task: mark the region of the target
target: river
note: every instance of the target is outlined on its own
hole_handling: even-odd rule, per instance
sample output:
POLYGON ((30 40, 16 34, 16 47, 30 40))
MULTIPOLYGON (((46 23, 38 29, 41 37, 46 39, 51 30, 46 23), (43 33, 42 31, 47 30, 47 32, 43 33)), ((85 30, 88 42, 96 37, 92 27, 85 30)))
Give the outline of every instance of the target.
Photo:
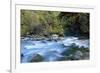
POLYGON ((65 50, 69 48, 67 47, 74 43, 75 44, 80 47, 84 46, 85 48, 89 48, 89 39, 78 39, 78 37, 66 37, 62 40, 56 40, 58 41, 53 40, 51 41, 45 40, 39 40, 41 41, 37 40, 27 39, 25 38, 21 39, 21 62, 24 63, 28 63, 29 61, 33 56, 33 55, 37 54, 41 55, 44 59, 43 61, 45 62, 54 61, 58 61, 56 60, 60 57, 62 57, 64 56, 60 54, 65 51, 65 50))

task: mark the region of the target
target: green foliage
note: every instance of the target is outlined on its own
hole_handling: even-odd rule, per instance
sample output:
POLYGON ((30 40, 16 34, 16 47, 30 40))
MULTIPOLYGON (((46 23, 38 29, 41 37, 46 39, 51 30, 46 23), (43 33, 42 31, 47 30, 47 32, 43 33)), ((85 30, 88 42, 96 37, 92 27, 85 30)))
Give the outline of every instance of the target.
POLYGON ((28 26, 22 25, 21 28, 21 36, 25 36, 29 34, 29 30, 28 26))
POLYGON ((70 35, 74 36, 72 35, 83 36, 89 36, 89 14, 87 13, 77 13, 67 12, 51 11, 44 11, 28 10, 21 10, 21 36, 34 35, 44 36, 48 36, 54 34, 62 35, 62 36, 66 35, 70 35))
POLYGON ((81 27, 80 27, 82 32, 85 33, 89 33, 89 14, 84 14, 86 13, 82 14, 81 13, 79 20, 80 24, 81 22, 81 27))
POLYGON ((47 12, 43 11, 37 11, 25 10, 21 10, 21 35, 23 36, 28 35, 25 33, 29 32, 30 36, 31 34, 36 35, 42 35, 42 36, 46 35, 55 34, 56 33, 63 34, 63 29, 61 24, 58 18, 59 12, 55 12, 45 11, 47 12))
POLYGON ((61 19, 64 29, 65 36, 66 35, 73 35, 71 36, 75 35, 80 36, 84 36, 89 37, 89 13, 71 13, 67 12, 69 13, 65 12, 61 12, 63 13, 59 13, 61 14, 59 15, 61 19))

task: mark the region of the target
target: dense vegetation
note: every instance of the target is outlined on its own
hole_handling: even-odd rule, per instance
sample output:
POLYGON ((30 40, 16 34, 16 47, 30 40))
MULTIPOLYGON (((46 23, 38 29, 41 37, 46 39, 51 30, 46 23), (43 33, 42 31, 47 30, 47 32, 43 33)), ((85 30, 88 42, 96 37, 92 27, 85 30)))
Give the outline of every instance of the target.
POLYGON ((34 36, 32 35, 36 36, 47 37, 53 34, 56 34, 60 36, 82 36, 90 38, 89 37, 89 13, 80 13, 76 12, 78 13, 69 12, 49 11, 43 11, 27 10, 21 10, 21 35, 22 37, 29 36, 34 36))

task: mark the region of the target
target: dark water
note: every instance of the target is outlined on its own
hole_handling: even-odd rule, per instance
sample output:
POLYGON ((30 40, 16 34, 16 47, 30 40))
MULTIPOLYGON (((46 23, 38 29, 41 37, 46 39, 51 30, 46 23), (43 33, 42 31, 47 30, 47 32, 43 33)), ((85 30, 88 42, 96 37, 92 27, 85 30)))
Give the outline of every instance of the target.
POLYGON ((38 54, 42 56, 43 58, 44 56, 44 61, 48 61, 46 62, 51 61, 58 61, 56 60, 60 57, 62 57, 64 56, 60 54, 67 49, 68 49, 67 46, 69 46, 73 43, 74 43, 78 46, 80 47, 83 46, 86 48, 89 48, 89 39, 78 39, 78 37, 66 37, 62 40, 54 41, 55 40, 50 41, 44 40, 38 41, 40 40, 37 41, 25 38, 23 39, 21 39, 21 55, 22 53, 21 57, 21 61, 22 63, 26 63, 29 62, 29 61, 32 57, 34 54, 38 54))

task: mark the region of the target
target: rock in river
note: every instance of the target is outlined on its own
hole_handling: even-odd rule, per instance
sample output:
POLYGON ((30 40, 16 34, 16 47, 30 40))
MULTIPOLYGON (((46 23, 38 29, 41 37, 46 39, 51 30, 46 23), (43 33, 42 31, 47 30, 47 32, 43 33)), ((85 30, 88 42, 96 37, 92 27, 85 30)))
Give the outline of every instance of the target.
POLYGON ((74 58, 78 60, 82 58, 83 54, 81 51, 76 51, 74 55, 74 58))
POLYGON ((31 58, 30 62, 39 62, 43 61, 43 57, 41 55, 37 54, 33 54, 32 59, 31 58))

